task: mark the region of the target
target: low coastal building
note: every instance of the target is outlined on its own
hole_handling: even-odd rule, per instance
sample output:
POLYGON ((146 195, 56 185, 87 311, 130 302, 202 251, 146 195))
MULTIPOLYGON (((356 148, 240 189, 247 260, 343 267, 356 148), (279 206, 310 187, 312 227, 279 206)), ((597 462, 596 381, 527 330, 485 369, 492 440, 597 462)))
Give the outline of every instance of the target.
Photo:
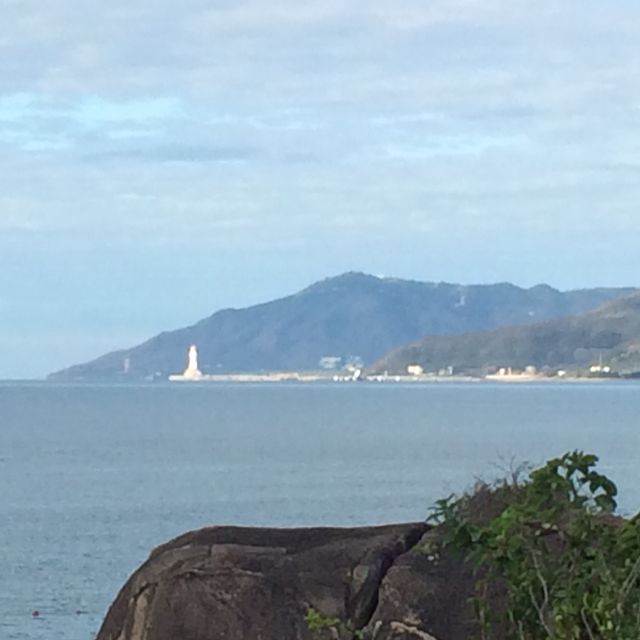
POLYGON ((328 355, 320 358, 318 365, 321 369, 328 370, 333 370, 337 369, 341 366, 342 362, 342 357, 338 356, 332 356, 328 355))

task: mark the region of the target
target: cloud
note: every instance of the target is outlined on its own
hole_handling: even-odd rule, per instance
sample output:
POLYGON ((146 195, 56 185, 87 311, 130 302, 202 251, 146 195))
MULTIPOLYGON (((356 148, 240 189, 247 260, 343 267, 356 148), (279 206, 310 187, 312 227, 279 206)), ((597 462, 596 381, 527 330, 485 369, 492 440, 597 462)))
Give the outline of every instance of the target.
POLYGON ((125 160, 173 163, 242 163, 256 156, 256 149, 237 147, 212 147, 206 146, 171 144, 173 145, 120 148, 85 156, 85 160, 94 161, 120 161, 125 160))
MULTIPOLYGON (((605 239, 623 247, 640 231, 637 148, 640 143, 640 89, 634 69, 640 68, 640 9, 635 2, 487 0, 190 0, 176 1, 4 0, 0 42, 0 255, 13 257, 16 283, 32 264, 39 274, 58 259, 61 280, 70 255, 90 273, 117 259, 131 267, 154 260, 153 273, 174 277, 167 265, 188 253, 205 271, 224 259, 226 268, 237 274, 297 272, 301 281, 328 262, 393 273, 410 252, 422 256, 431 269, 472 271, 480 278, 511 279, 505 269, 524 270, 532 281, 545 278, 543 261, 519 262, 519 255, 536 247, 545 255, 551 237, 578 274, 588 274, 589 253, 599 251, 605 239), (491 244, 499 245, 500 260, 483 257, 491 244)), ((607 265, 608 273, 629 274, 629 261, 620 250, 607 265)), ((13 284, 0 282, 3 300, 16 299, 13 284)))
MULTIPOLYGON (((54 4, 26 0, 8 7, 1 37, 0 80, 6 92, 39 90, 51 93, 146 95, 171 91, 196 97, 232 96, 244 103, 277 99, 274 89, 307 101, 337 100, 378 88, 397 87, 403 81, 436 79, 445 83, 449 72, 463 72, 482 81, 485 70, 502 71, 507 81, 520 71, 550 76, 541 65, 546 62, 558 64, 583 62, 584 66, 611 68, 620 49, 636 58, 628 30, 629 3, 623 2, 607 10, 611 18, 597 22, 589 16, 600 13, 595 2, 567 3, 563 10, 549 0, 533 7, 524 2, 451 0, 393 2, 376 0, 319 0, 302 3, 291 0, 230 2, 152 2, 126 3, 122 0, 106 3, 66 0, 54 4), (608 38, 608 46, 594 46, 581 31, 608 38), (340 86, 345 77, 352 81, 349 87, 340 86)), ((458 75, 450 82, 461 88, 458 75)))

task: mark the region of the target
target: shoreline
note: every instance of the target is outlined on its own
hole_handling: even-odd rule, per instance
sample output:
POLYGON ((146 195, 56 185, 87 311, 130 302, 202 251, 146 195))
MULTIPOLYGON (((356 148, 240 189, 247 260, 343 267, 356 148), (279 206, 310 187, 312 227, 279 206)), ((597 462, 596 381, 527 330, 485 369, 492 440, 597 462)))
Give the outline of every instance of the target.
POLYGON ((491 375, 482 377, 469 375, 451 376, 404 376, 398 375, 376 376, 367 376, 357 379, 339 376, 327 376, 322 374, 286 372, 264 374, 225 374, 207 375, 197 379, 185 379, 174 377, 170 380, 162 381, 173 384, 201 383, 267 383, 300 382, 304 383, 341 384, 350 383, 426 385, 431 384, 469 384, 488 383, 511 384, 535 384, 539 383, 552 384, 581 383, 634 382, 633 378, 594 378, 574 376, 554 377, 523 375, 491 375))
POLYGON ((237 373, 204 375, 200 378, 184 378, 180 377, 148 379, 71 379, 67 380, 57 379, 8 379, 0 380, 0 384, 7 385, 101 385, 171 385, 176 386, 230 383, 249 384, 301 383, 308 384, 344 384, 348 383, 385 384, 401 384, 414 386, 440 384, 493 384, 512 385, 535 384, 582 384, 631 383, 640 381, 638 378, 569 376, 553 377, 526 375, 490 375, 482 377, 470 375, 438 376, 374 375, 361 377, 355 380, 349 376, 330 375, 308 372, 274 372, 272 373, 237 373))

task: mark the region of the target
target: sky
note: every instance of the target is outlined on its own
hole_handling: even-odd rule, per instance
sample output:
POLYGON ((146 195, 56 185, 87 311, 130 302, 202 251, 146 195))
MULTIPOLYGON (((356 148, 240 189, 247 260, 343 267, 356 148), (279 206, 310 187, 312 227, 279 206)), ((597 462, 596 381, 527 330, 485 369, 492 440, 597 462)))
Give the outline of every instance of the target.
POLYGON ((220 308, 248 305, 291 293, 319 279, 350 270, 419 280, 476 283, 508 281, 527 287, 543 281, 561 289, 639 283, 640 196, 640 7, 636 0, 538 0, 179 0, 3 0, 0 10, 0 378, 36 377, 113 349, 134 345, 160 331, 190 324, 220 308))

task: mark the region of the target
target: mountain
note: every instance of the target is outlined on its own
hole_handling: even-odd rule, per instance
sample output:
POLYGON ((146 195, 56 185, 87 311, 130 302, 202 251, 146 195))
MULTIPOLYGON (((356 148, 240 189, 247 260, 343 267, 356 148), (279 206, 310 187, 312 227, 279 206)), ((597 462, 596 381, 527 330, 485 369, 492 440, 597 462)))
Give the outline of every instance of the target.
POLYGON ((141 379, 147 377, 162 377, 184 370, 187 348, 192 344, 197 345, 200 357, 200 368, 206 373, 246 371, 317 369, 320 358, 325 356, 358 357, 367 365, 395 347, 415 340, 424 335, 448 335, 520 324, 583 312, 614 298, 631 293, 634 289, 597 289, 560 292, 546 285, 523 289, 511 284, 465 286, 445 283, 428 283, 376 277, 359 273, 347 273, 314 284, 294 295, 243 309, 221 310, 189 327, 162 333, 137 346, 107 354, 87 363, 73 366, 51 375, 52 379, 141 379), (128 362, 126 375, 122 364, 128 362))
POLYGON ((406 346, 395 349, 372 365, 369 372, 406 372, 407 365, 418 364, 431 371, 451 366, 458 372, 476 372, 497 367, 510 367, 522 369, 527 366, 562 368, 580 368, 603 361, 622 373, 640 371, 640 292, 614 300, 592 311, 579 315, 522 326, 514 326, 489 331, 469 333, 457 336, 430 336, 406 346))

